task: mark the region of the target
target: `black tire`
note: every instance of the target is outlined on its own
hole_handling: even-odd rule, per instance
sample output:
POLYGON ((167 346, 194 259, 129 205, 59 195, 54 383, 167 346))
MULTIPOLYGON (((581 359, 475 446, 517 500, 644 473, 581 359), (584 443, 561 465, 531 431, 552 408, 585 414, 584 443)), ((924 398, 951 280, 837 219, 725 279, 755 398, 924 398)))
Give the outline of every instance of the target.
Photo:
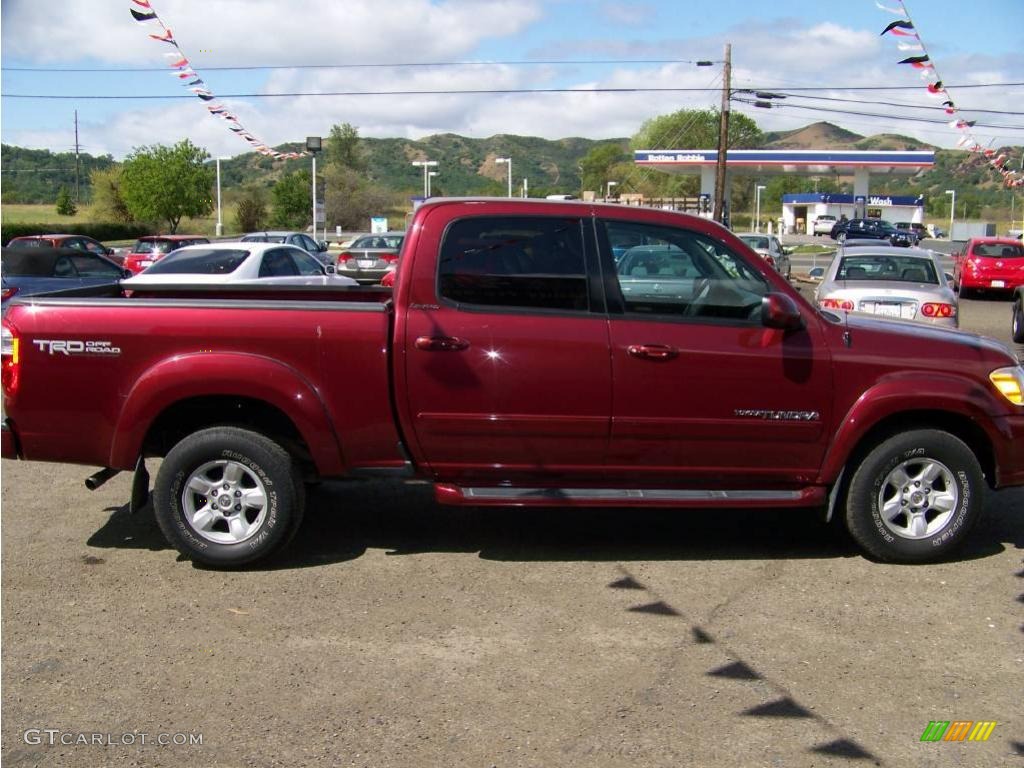
POLYGON ((261 434, 234 427, 216 427, 197 432, 180 441, 166 456, 157 475, 153 495, 155 517, 169 543, 192 560, 221 568, 236 567, 269 557, 287 543, 297 531, 303 515, 304 491, 300 477, 290 455, 279 445, 261 434), (211 491, 196 490, 205 484, 211 491), (231 501, 222 502, 229 494, 231 501))
POLYGON ((1018 293, 1015 297, 1013 305, 1012 323, 1011 327, 1012 333, 1012 338, 1015 343, 1024 344, 1024 295, 1018 293))
POLYGON ((984 501, 984 477, 976 457, 967 445, 951 434, 937 430, 924 429, 899 434, 884 441, 865 456, 852 476, 846 498, 845 520, 849 532, 861 547, 881 561, 895 563, 921 563, 943 559, 961 544, 981 513, 984 501))

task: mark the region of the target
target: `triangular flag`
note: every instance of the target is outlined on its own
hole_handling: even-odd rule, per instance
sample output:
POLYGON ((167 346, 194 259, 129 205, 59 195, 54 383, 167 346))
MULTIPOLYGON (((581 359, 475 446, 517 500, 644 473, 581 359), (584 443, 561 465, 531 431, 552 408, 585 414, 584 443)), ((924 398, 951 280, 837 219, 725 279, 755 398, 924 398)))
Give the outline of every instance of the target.
POLYGON ((914 37, 918 36, 913 30, 913 24, 904 19, 904 22, 893 22, 887 27, 879 33, 879 37, 886 34, 888 32, 901 37, 914 37))

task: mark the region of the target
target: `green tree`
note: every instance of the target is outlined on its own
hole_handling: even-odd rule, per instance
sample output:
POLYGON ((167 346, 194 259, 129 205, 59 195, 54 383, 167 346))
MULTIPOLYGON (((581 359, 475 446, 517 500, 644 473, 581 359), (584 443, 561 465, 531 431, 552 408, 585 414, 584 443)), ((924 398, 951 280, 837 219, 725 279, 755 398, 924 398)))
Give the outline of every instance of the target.
POLYGON ((56 203, 56 211, 58 215, 65 216, 74 216, 77 212, 77 206, 72 198, 68 189, 66 186, 61 186, 58 192, 56 203))
POLYGON ((212 189, 214 182, 214 171, 203 163, 210 157, 207 152, 185 139, 171 147, 160 145, 136 148, 126 159, 122 168, 120 190, 127 208, 136 220, 166 223, 170 233, 174 233, 183 217, 199 217, 209 215, 213 209, 212 189))
POLYGON ((311 175, 307 169, 282 176, 274 185, 271 190, 273 201, 273 213, 271 219, 273 225, 281 228, 294 229, 304 228, 312 217, 312 194, 311 175))
MULTIPOLYGON (((684 109, 671 114, 648 119, 630 141, 631 148, 635 150, 702 149, 717 149, 719 137, 719 112, 712 110, 688 110, 684 109)), ((754 121, 743 114, 732 112, 729 119, 728 149, 756 149, 764 144, 764 135, 754 121)))
POLYGON ((341 125, 332 126, 324 150, 324 158, 327 164, 336 167, 347 167, 356 170, 366 170, 366 161, 362 151, 358 129, 347 122, 341 125))
POLYGON ((238 201, 236 207, 236 224, 241 232, 250 232, 264 229, 267 221, 267 207, 264 193, 262 189, 255 187, 244 190, 242 197, 238 201))
POLYGON ((611 169, 618 164, 628 160, 628 155, 623 146, 617 143, 609 143, 596 146, 589 151, 579 163, 581 174, 581 185, 583 190, 592 190, 598 192, 599 196, 603 196, 609 180, 619 181, 611 176, 611 169))
POLYGON ((392 207, 391 196, 378 185, 372 185, 358 172, 350 168, 329 166, 324 174, 327 191, 325 205, 325 213, 328 221, 349 231, 367 230, 371 216, 386 215, 392 207))
MULTIPOLYGON (((718 149, 720 113, 713 110, 684 110, 647 120, 630 140, 630 147, 635 150, 704 149, 718 149)), ((652 196, 695 196, 699 190, 699 177, 659 173, 645 175, 633 185, 644 194, 652 196)), ((764 136, 754 121, 744 115, 733 112, 730 116, 728 136, 728 149, 747 149, 758 148, 764 144, 764 136)), ((734 210, 738 201, 733 197, 734 210)))
POLYGON ((134 222, 134 218, 128 208, 121 193, 121 166, 116 165, 106 169, 91 171, 90 178, 92 190, 91 218, 97 221, 105 221, 128 224, 134 222))

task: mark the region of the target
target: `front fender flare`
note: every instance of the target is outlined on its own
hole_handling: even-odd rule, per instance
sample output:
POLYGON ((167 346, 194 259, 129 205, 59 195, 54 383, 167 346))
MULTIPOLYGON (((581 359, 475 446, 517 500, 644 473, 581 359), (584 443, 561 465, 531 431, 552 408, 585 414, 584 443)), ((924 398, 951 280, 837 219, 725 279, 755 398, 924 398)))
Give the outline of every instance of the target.
POLYGON ((850 408, 841 421, 825 457, 818 481, 826 485, 835 482, 856 447, 868 432, 885 419, 902 414, 942 412, 969 419, 986 433, 992 443, 993 418, 999 415, 992 393, 974 380, 952 374, 940 374, 929 372, 904 372, 891 375, 880 381, 862 394, 850 408))

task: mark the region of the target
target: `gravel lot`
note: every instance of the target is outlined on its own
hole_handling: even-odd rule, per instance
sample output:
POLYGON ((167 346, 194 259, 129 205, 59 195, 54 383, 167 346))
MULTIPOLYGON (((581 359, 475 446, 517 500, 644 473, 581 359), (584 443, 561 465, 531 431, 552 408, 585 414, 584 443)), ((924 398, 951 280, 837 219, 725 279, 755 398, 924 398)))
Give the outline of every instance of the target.
MULTIPOLYGON (((123 474, 91 494, 82 485, 87 467, 3 461, 2 756, 5 765, 286 766, 641 766, 1020 765, 1024 750, 1024 615, 1024 488, 990 494, 985 517, 958 561, 919 567, 880 565, 863 558, 841 533, 803 511, 680 512, 621 510, 469 510, 438 507, 426 486, 325 484, 312 493, 306 523, 286 555, 267 568, 235 573, 209 571, 182 560, 165 544, 148 509, 133 518, 126 510, 130 478, 123 474), (920 736, 931 720, 987 720, 999 723, 985 743, 921 743, 920 736), (159 745, 183 734, 203 743, 159 745)), ((1005 301, 964 302, 963 325, 1008 340, 1009 308, 1005 301)))

